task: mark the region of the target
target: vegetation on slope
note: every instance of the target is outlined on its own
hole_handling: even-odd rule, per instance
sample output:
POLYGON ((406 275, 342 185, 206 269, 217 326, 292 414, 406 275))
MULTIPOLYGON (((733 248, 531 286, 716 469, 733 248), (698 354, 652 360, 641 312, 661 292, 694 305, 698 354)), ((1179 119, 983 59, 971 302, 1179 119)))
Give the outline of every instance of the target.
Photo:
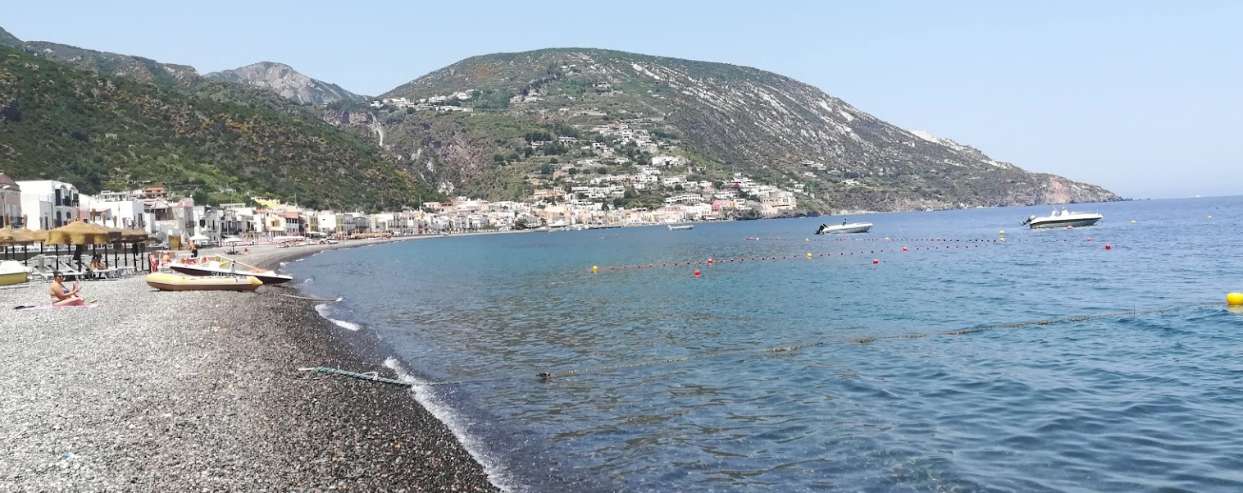
POLYGON ((251 99, 220 82, 181 88, 83 71, 17 50, 0 47, 0 169, 13 177, 59 179, 75 183, 85 193, 161 182, 212 201, 231 201, 254 195, 268 195, 318 208, 396 209, 437 197, 368 142, 326 124, 307 112, 286 110, 279 102, 267 99, 251 99))

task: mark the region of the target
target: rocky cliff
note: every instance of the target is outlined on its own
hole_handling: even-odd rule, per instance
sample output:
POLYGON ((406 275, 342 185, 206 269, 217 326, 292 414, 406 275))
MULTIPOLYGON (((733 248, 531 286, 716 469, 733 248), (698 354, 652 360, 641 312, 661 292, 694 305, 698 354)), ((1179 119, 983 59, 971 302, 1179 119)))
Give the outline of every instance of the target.
POLYGON ((365 98, 352 93, 336 85, 311 78, 298 72, 288 65, 271 62, 260 62, 235 69, 206 74, 206 77, 224 81, 246 84, 272 91, 287 99, 303 104, 326 105, 344 101, 350 102, 361 101, 365 98))

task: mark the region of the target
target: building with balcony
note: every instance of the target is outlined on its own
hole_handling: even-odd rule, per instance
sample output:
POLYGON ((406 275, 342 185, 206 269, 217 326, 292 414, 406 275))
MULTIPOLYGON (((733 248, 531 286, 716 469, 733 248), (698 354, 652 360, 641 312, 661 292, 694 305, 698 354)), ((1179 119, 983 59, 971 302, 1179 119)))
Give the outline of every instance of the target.
POLYGON ((26 227, 33 230, 48 230, 57 228, 72 222, 80 217, 80 198, 76 186, 63 182, 51 180, 38 180, 34 181, 15 181, 21 192, 21 209, 26 227))

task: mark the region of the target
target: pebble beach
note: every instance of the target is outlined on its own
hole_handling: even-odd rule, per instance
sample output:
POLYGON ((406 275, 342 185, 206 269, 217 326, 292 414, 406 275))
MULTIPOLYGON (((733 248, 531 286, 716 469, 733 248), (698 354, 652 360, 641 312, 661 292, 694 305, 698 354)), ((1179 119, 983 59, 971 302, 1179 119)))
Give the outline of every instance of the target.
MULTIPOLYGON (((484 471, 445 426, 417 403, 407 388, 298 371, 301 367, 330 366, 391 376, 373 335, 343 330, 315 314, 313 301, 299 299, 291 287, 265 286, 255 293, 213 292, 157 292, 136 276, 120 280, 83 282, 83 296, 96 302, 94 308, 13 310, 16 305, 47 305, 47 283, 35 281, 0 293, 0 415, 0 438, 9 450, 0 457, 0 490, 26 491, 102 490, 106 491, 279 490, 496 491, 484 471)), ((348 244, 288 248, 257 247, 239 259, 265 268, 324 249, 353 246, 348 244)))

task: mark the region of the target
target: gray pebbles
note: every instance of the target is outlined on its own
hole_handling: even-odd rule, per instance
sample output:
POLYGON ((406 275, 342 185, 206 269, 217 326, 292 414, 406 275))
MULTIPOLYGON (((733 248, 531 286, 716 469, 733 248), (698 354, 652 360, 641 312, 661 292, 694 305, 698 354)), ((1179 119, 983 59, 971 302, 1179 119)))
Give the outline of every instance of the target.
MULTIPOLYGON (((19 288, 0 288, 0 440, 6 450, 0 454, 0 490, 29 491, 345 490, 364 491, 494 491, 483 470, 461 446, 446 426, 421 407, 405 388, 296 371, 300 367, 331 366, 390 376, 372 339, 364 333, 349 333, 315 315, 312 302, 279 296, 298 293, 285 287, 262 287, 258 293, 206 292, 165 293, 151 290, 139 276, 117 281, 93 281, 82 284, 85 298, 99 300, 95 309, 13 310, 14 305, 47 305, 46 283, 34 282, 19 288)), ((267 265, 317 249, 307 248, 261 250, 242 258, 248 262, 267 265)))

